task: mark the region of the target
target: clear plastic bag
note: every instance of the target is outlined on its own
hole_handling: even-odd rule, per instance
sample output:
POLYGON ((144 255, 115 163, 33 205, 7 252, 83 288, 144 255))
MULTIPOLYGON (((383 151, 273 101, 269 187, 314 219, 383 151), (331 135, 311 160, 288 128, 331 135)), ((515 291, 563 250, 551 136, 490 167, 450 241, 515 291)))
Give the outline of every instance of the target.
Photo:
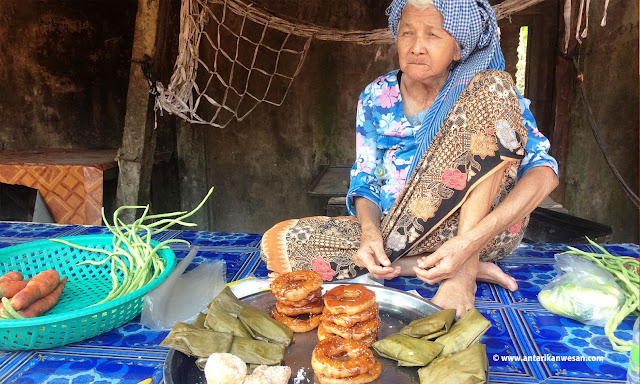
POLYGON ((226 264, 224 260, 215 260, 203 263, 192 270, 183 274, 199 249, 195 246, 176 267, 170 276, 161 284, 145 296, 141 319, 141 323, 150 329, 165 330, 171 329, 176 322, 192 323, 200 312, 206 311, 207 306, 226 285, 226 264))
POLYGON ((538 296, 539 302, 548 310, 556 314, 574 319, 588 325, 604 326, 611 317, 619 311, 625 300, 624 292, 616 282, 611 273, 597 266, 590 261, 572 254, 555 254, 556 261, 555 268, 557 276, 544 286, 538 296))

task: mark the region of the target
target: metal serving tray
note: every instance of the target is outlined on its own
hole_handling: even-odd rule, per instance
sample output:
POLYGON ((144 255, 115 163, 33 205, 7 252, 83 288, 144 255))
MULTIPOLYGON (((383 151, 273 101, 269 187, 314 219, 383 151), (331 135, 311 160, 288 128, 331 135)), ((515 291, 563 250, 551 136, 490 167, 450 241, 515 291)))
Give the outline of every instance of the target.
MULTIPOLYGON (((380 339, 397 332, 411 321, 428 316, 441 309, 424 299, 402 291, 382 286, 362 284, 375 292, 380 308, 381 325, 378 338, 380 339)), ((311 367, 311 355, 313 350, 318 342, 316 330, 305 333, 294 333, 294 339, 291 345, 287 347, 282 364, 291 367, 292 372, 289 384, 309 384, 314 383, 314 373, 311 367)), ((163 370, 165 384, 206 384, 204 373, 197 368, 194 358, 172 349, 167 355, 163 370)), ((380 357, 372 350, 382 365, 382 375, 372 383, 391 383, 396 384, 415 383, 419 381, 416 367, 398 367, 395 361, 380 357)), ((261 310, 270 311, 275 304, 275 298, 268 290, 242 298, 241 300, 261 310)), ((326 283, 322 285, 324 291, 343 284, 339 283, 326 283)))

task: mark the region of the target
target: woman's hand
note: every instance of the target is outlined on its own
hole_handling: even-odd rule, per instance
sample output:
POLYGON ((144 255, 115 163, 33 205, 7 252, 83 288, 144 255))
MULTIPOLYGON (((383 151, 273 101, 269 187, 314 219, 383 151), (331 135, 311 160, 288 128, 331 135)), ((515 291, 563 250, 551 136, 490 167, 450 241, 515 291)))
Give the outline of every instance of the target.
POLYGON ((369 200, 363 197, 355 197, 355 205, 357 214, 361 229, 361 243, 356 255, 356 264, 367 269, 376 278, 391 279, 397 277, 400 272, 400 267, 391 267, 391 263, 385 253, 383 239, 379 228, 381 215, 380 210, 376 204, 369 200))
POLYGON ((417 277, 428 284, 432 285, 446 279, 453 278, 466 261, 475 254, 477 254, 479 250, 473 241, 469 240, 467 236, 463 235, 457 235, 444 243, 433 253, 418 260, 418 266, 414 267, 417 277))
POLYGON ((361 239, 361 243, 356 255, 357 263, 366 267, 373 276, 378 279, 391 279, 397 277, 400 272, 400 267, 392 267, 390 262, 384 251, 383 239, 379 228, 371 228, 368 230, 363 230, 361 239))

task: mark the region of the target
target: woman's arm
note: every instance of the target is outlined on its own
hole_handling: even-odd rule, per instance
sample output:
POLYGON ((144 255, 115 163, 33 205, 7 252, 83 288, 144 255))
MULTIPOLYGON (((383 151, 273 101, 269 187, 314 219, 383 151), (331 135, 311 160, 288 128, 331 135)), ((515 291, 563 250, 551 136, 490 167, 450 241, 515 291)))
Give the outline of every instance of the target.
POLYGON ((545 166, 539 166, 528 170, 516 184, 505 200, 467 232, 452 238, 446 242, 432 254, 424 257, 417 263, 420 267, 428 270, 420 273, 422 279, 429 284, 434 284, 444 279, 452 277, 460 266, 472 255, 478 253, 492 239, 499 234, 520 221, 537 207, 558 185, 558 180, 553 169, 545 166))
POLYGON ((380 186, 378 178, 375 175, 375 170, 380 160, 377 148, 377 135, 376 126, 373 121, 373 108, 372 95, 370 92, 371 87, 367 87, 360 95, 357 107, 356 128, 356 158, 350 172, 350 186, 346 197, 347 203, 347 208, 350 215, 354 216, 358 216, 356 211, 355 200, 358 196, 364 197, 379 206, 380 202, 380 186))
POLYGON ((383 239, 379 228, 381 219, 380 196, 380 186, 379 181, 375 174, 375 170, 380 161, 377 149, 377 137, 376 126, 373 122, 373 105, 371 93, 366 90, 360 95, 357 109, 356 128, 356 160, 351 170, 351 179, 349 191, 347 195, 347 207, 350 214, 357 217, 361 227, 361 239, 355 262, 359 266, 367 268, 375 278, 395 278, 399 273, 399 268, 389 267, 390 263, 384 251, 383 239))
POLYGON ((558 172, 558 166, 556 160, 548 154, 550 147, 550 142, 538 129, 535 119, 529 108, 530 101, 522 96, 518 91, 520 109, 524 126, 527 128, 528 136, 525 148, 526 154, 522 160, 519 167, 517 176, 519 180, 530 169, 541 166, 546 166, 552 168, 557 176, 558 172))
POLYGON ((370 273, 376 278, 391 279, 397 277, 400 272, 400 267, 392 267, 390 262, 384 251, 383 241, 380 229, 381 212, 377 204, 363 197, 355 197, 355 207, 357 212, 357 216, 361 227, 361 240, 360 247, 356 255, 356 263, 367 268, 370 273))

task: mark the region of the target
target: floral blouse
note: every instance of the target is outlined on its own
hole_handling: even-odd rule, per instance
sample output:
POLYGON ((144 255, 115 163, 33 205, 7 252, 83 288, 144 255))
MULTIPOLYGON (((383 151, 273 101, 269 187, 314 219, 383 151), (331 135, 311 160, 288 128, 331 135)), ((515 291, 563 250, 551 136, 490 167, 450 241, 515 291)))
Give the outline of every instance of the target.
MULTIPOLYGON (((351 171, 351 182, 347 197, 347 207, 351 215, 356 216, 354 197, 362 196, 377 204, 383 214, 387 213, 399 195, 406 183, 408 170, 417 149, 415 134, 421 124, 412 125, 404 114, 401 94, 397 77, 398 69, 378 78, 365 88, 358 101, 356 123, 356 159, 351 171)), ((527 155, 522 159, 518 174, 518 179, 529 169, 539 166, 549 166, 558 175, 557 162, 548 153, 550 144, 547 138, 538 130, 534 117, 529 109, 530 101, 524 98, 518 93, 523 122, 528 130, 528 138, 525 149, 527 155)))

